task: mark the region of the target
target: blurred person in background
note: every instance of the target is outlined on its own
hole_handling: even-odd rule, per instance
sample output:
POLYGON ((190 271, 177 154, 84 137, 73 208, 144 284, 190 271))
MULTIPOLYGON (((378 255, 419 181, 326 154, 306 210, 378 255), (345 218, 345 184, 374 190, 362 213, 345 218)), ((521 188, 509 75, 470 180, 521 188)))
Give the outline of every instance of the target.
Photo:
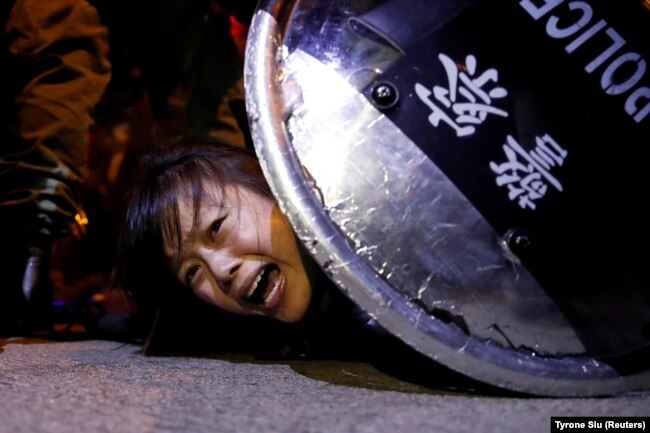
POLYGON ((50 330, 52 289, 48 273, 52 246, 57 239, 81 233, 86 222, 80 191, 84 180, 90 127, 94 120, 94 108, 101 98, 110 79, 111 67, 108 55, 108 29, 102 22, 96 8, 86 0, 15 0, 4 2, 0 8, 0 21, 2 25, 0 63, 3 75, 0 96, 0 119, 2 123, 0 143, 0 298, 0 331, 4 334, 27 333, 50 330))
POLYGON ((131 2, 124 0, 92 0, 109 31, 109 59, 112 66, 112 76, 103 98, 96 107, 96 123, 91 129, 91 137, 88 153, 88 171, 82 188, 82 200, 89 221, 84 236, 56 243, 52 263, 57 322, 80 323, 87 332, 102 338, 131 339, 136 327, 133 309, 116 282, 110 278, 115 254, 115 242, 124 210, 124 194, 143 173, 136 159, 159 140, 180 135, 211 138, 234 147, 250 147, 242 84, 243 54, 248 22, 255 8, 255 1, 169 0, 131 2))

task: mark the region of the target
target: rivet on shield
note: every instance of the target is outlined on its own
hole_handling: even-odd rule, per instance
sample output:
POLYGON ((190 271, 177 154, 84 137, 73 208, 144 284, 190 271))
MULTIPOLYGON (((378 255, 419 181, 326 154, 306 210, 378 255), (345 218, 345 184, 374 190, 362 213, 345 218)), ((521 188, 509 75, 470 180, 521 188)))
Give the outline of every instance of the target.
POLYGON ((378 109, 385 110, 392 108, 396 105, 399 99, 399 93, 396 87, 392 83, 386 82, 379 82, 372 87, 370 94, 372 102, 378 109))

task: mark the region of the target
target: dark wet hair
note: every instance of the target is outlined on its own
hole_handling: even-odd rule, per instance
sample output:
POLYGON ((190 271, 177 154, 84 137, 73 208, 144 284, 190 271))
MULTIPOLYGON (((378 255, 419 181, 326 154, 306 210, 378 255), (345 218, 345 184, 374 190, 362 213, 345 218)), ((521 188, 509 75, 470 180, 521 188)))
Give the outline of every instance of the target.
POLYGON ((227 186, 243 187, 264 197, 274 199, 255 156, 247 150, 223 144, 182 138, 178 138, 157 146, 141 160, 144 171, 141 182, 130 192, 124 222, 118 243, 117 276, 122 285, 141 307, 156 308, 167 300, 173 303, 178 295, 189 290, 178 290, 181 286, 169 266, 164 247, 168 245, 177 249, 181 249, 181 234, 179 216, 179 199, 188 197, 192 200, 195 224, 205 192, 204 186, 207 181, 224 191, 227 186))

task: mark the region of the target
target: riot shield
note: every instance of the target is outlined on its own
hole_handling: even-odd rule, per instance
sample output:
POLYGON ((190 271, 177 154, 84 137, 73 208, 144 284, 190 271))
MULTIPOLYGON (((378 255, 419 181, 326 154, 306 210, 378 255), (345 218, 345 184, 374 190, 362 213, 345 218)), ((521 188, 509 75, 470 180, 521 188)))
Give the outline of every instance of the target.
POLYGON ((261 1, 249 31, 245 66, 246 103, 255 147, 272 190, 299 237, 323 269, 349 297, 397 337, 434 360, 471 377, 507 389, 543 395, 608 395, 650 388, 650 289, 647 277, 649 233, 642 178, 646 163, 641 151, 650 141, 650 73, 647 69, 650 10, 647 2, 516 0, 496 3, 488 0, 307 0, 261 1))

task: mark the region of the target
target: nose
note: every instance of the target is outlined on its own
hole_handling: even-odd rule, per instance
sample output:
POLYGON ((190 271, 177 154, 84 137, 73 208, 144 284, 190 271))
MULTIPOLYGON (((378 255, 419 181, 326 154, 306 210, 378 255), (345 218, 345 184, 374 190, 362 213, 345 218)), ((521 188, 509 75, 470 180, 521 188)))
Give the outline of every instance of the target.
POLYGON ((210 270, 219 286, 224 292, 228 292, 231 287, 236 274, 242 263, 241 259, 226 252, 210 250, 205 253, 204 259, 209 266, 210 270))

